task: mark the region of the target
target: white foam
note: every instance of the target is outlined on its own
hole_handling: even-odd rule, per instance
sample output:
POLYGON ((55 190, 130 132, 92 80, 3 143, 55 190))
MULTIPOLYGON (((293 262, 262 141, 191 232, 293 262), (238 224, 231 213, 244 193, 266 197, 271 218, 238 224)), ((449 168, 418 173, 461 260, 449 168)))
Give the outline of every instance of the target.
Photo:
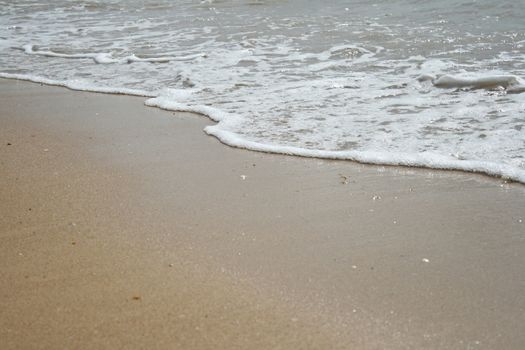
POLYGON ((136 62, 145 62, 160 63, 164 63, 174 61, 184 61, 207 57, 207 54, 198 53, 200 54, 183 55, 177 56, 170 56, 152 57, 142 58, 137 56, 133 54, 124 58, 123 60, 129 63, 136 62))
POLYGON ((178 102, 173 98, 186 99, 194 92, 169 89, 156 93, 138 90, 96 86, 91 84, 79 81, 59 81, 31 75, 0 73, 1 78, 24 80, 51 85, 62 86, 74 90, 152 97, 145 101, 145 105, 162 108, 167 110, 191 112, 207 116, 218 124, 209 126, 204 129, 206 133, 215 137, 225 144, 233 147, 262 152, 316 158, 339 160, 348 160, 371 164, 384 165, 396 165, 449 170, 458 170, 481 173, 523 183, 525 183, 525 170, 515 166, 484 161, 464 160, 451 156, 445 156, 429 152, 413 153, 361 151, 332 151, 268 144, 249 140, 238 134, 227 130, 236 124, 242 124, 242 116, 232 114, 210 106, 202 105, 191 105, 178 102))
MULTIPOLYGON (((34 0, 19 0, 8 5, 0 19, 0 65, 2 71, 18 77, 81 90, 151 96, 146 104, 168 109, 189 111, 205 114, 218 123, 205 131, 233 146, 272 152, 390 164, 399 164, 478 171, 512 177, 512 168, 521 173, 525 168, 525 125, 522 117, 525 106, 524 62, 522 49, 525 34, 514 17, 503 22, 483 21, 464 13, 456 15, 445 6, 431 13, 447 20, 428 23, 429 8, 423 6, 415 13, 377 17, 377 9, 365 4, 344 12, 344 0, 332 1, 329 6, 313 2, 301 7, 302 0, 269 3, 257 9, 238 2, 230 4, 218 2, 212 7, 187 1, 162 3, 161 9, 137 1, 127 7, 124 0, 116 0, 85 7, 58 0, 51 6, 35 6, 34 0), (20 50, 11 49, 21 43, 31 43, 20 50), (475 32, 463 30, 473 25, 480 27, 475 32), (444 88, 434 87, 432 79, 444 88), (489 36, 475 33, 492 32, 489 36), (421 74, 429 75, 417 81, 421 74)), ((484 14, 493 15, 498 7, 480 5, 484 14)), ((400 11, 410 4, 401 0, 400 11)), ((491 0, 478 0, 487 5, 491 0)), ((523 15, 525 9, 515 8, 523 15)))
POLYGON ((140 58, 133 54, 133 55, 128 56, 124 59, 127 63, 140 62, 145 62, 164 63, 172 61, 172 57, 164 57, 144 58, 140 58))
POLYGON ((48 57, 54 57, 70 59, 91 59, 97 63, 103 63, 103 64, 120 62, 118 60, 111 58, 111 53, 90 53, 74 54, 70 54, 58 53, 53 51, 39 50, 34 49, 35 46, 31 44, 25 44, 22 48, 26 54, 32 55, 36 55, 48 57))
POLYGON ((115 94, 122 94, 126 95, 147 97, 156 96, 156 94, 144 90, 123 88, 101 86, 84 81, 76 79, 65 81, 56 80, 29 74, 16 74, 0 72, 0 78, 20 80, 29 81, 49 85, 65 87, 73 90, 102 93, 115 94))
MULTIPOLYGON (((145 101, 145 105, 148 106, 156 107, 167 110, 176 111, 191 112, 207 116, 209 118, 213 121, 218 122, 229 120, 230 124, 233 119, 240 119, 240 117, 228 113, 216 108, 210 106, 202 105, 191 105, 182 103, 173 99, 177 97, 172 94, 161 94, 154 98, 149 99, 145 101)), ((187 95, 182 97, 183 99, 187 97, 187 95)))
POLYGON ((27 44, 21 48, 26 54, 68 59, 91 59, 96 63, 100 64, 121 63, 147 62, 152 63, 167 63, 173 61, 183 61, 192 60, 204 57, 207 55, 201 53, 197 54, 174 56, 145 57, 139 57, 134 54, 121 58, 114 58, 112 53, 88 53, 68 54, 56 52, 49 50, 35 50, 35 45, 27 44))
POLYGON ((450 157, 425 152, 420 154, 380 152, 346 151, 333 151, 313 150, 301 148, 264 144, 247 140, 240 137, 236 134, 221 129, 220 124, 204 128, 207 134, 215 136, 223 143, 233 147, 242 148, 255 151, 324 159, 343 160, 350 160, 369 164, 401 166, 422 167, 446 170, 459 170, 469 172, 483 173, 488 175, 505 178, 514 181, 525 183, 525 170, 515 167, 491 162, 460 160, 450 157))
POLYGON ((96 63, 101 64, 105 64, 116 63, 120 61, 114 58, 113 58, 111 53, 97 53, 99 54, 94 54, 93 57, 91 57, 94 61, 96 63))

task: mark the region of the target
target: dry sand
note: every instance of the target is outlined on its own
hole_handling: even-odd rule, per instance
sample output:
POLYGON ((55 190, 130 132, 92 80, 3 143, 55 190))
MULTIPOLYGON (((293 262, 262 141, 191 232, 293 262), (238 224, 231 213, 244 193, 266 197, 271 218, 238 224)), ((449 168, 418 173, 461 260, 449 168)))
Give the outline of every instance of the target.
POLYGON ((343 161, 328 161, 257 153, 227 147, 201 132, 208 120, 199 116, 144 107, 142 98, 85 93, 24 82, 0 80, 0 340, 2 349, 65 348, 278 349, 525 349, 525 186, 475 174, 394 167, 369 166, 343 161))

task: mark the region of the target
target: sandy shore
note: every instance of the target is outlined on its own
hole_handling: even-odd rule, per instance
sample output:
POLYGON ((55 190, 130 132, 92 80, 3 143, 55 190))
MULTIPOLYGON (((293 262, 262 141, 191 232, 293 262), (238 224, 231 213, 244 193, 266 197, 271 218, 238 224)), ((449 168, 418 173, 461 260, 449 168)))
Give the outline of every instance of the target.
POLYGON ((258 153, 226 147, 201 131, 209 120, 192 114, 166 112, 143 106, 143 98, 85 93, 24 82, 0 80, 0 297, 0 337, 3 349, 50 348, 287 349, 519 349, 525 348, 525 186, 475 174, 392 167, 367 166, 350 162, 298 158, 258 153))

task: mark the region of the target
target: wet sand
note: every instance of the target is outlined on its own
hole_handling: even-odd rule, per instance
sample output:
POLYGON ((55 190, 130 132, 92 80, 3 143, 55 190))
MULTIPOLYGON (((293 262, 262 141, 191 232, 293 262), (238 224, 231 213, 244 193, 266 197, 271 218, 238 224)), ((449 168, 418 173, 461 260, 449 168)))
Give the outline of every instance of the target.
POLYGON ((143 106, 143 98, 87 93, 23 82, 0 80, 0 296, 0 337, 3 349, 48 348, 291 349, 521 349, 525 348, 525 186, 477 174, 396 167, 377 167, 347 162, 280 156, 230 148, 201 132, 208 119, 187 113, 173 113, 143 106))

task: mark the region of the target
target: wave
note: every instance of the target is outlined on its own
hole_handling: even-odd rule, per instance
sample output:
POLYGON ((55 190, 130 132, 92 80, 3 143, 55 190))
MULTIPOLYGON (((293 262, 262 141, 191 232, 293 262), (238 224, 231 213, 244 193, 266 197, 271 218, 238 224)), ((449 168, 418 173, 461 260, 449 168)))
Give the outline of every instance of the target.
POLYGON ((121 58, 114 58, 112 53, 88 53, 68 54, 56 52, 49 50, 36 50, 35 45, 27 44, 19 48, 15 48, 21 50, 30 55, 36 55, 48 57, 53 57, 69 59, 91 59, 98 64, 105 64, 118 63, 122 64, 127 63, 127 64, 137 62, 161 63, 165 63, 173 61, 185 61, 192 60, 203 57, 207 57, 207 54, 198 54, 179 56, 169 56, 165 55, 157 57, 139 57, 134 54, 121 58))
POLYGON ((447 170, 458 170, 468 172, 481 173, 518 182, 525 184, 525 170, 514 166, 492 162, 458 159, 452 156, 445 156, 428 152, 412 153, 379 152, 367 151, 341 151, 319 150, 261 143, 248 140, 227 129, 233 125, 241 122, 242 117, 207 105, 190 105, 179 102, 196 91, 192 90, 183 90, 165 89, 154 92, 132 89, 99 86, 77 80, 60 81, 32 75, 4 73, 0 72, 0 78, 23 80, 50 85, 66 87, 73 90, 150 97, 145 101, 145 105, 172 111, 192 112, 206 116, 217 124, 205 127, 204 131, 228 146, 262 152, 296 156, 340 160, 347 160, 370 164, 399 166, 420 167, 447 170))
POLYGON ((143 62, 160 63, 164 63, 172 61, 186 61, 195 59, 200 58, 204 58, 208 56, 205 54, 198 54, 179 56, 170 56, 152 57, 142 58, 144 57, 139 57, 134 54, 126 57, 120 61, 129 63, 138 62, 143 62))
POLYGON ((525 85, 520 83, 519 78, 515 76, 497 75, 472 78, 458 77, 460 76, 443 75, 435 77, 431 75, 422 75, 417 79, 421 82, 426 81, 431 81, 434 86, 440 88, 457 88, 480 89, 484 89, 488 90, 495 89, 503 89, 510 93, 518 93, 525 92, 525 85))
POLYGON ((95 61, 95 63, 105 64, 108 63, 115 63, 119 61, 111 57, 111 53, 92 53, 72 54, 68 54, 60 53, 52 51, 40 50, 35 50, 35 45, 28 44, 21 47, 21 49, 27 54, 32 55, 38 55, 48 57, 54 57, 72 59, 91 59, 95 61))

